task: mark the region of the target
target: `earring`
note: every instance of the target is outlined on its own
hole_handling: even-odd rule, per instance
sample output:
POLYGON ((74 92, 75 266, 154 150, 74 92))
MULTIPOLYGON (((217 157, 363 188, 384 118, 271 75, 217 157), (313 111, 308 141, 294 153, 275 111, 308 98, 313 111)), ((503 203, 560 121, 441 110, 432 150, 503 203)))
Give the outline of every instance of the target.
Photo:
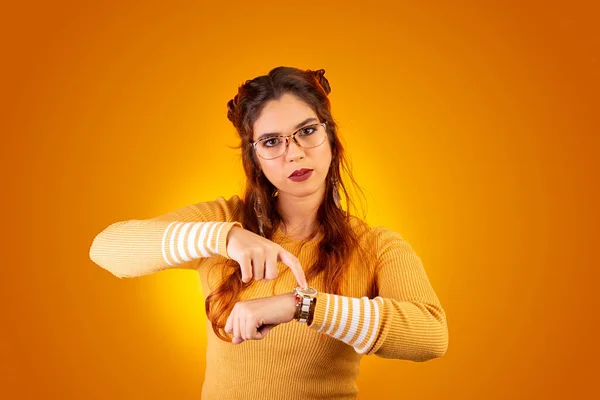
POLYGON ((337 207, 341 209, 340 194, 339 196, 338 186, 338 182, 337 178, 332 178, 333 196, 334 202, 337 207))
POLYGON ((257 216, 258 225, 261 236, 265 237, 264 236, 263 225, 261 207, 261 202, 259 197, 257 196, 255 201, 254 208, 255 211, 257 216))

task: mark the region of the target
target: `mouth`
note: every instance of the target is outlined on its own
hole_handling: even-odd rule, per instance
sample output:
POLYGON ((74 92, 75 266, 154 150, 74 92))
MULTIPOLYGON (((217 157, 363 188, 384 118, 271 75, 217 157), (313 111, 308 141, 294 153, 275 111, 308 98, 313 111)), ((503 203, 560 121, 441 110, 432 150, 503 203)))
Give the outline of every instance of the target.
POLYGON ((306 174, 307 173, 312 171, 312 169, 308 169, 305 168, 294 171, 289 177, 290 178, 296 176, 301 176, 306 174))

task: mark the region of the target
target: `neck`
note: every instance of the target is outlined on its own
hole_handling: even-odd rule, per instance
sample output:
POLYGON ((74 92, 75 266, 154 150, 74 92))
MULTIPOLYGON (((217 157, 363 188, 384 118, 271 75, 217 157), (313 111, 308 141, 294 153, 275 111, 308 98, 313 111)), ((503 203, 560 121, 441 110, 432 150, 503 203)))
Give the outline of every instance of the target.
POLYGON ((298 197, 287 193, 279 192, 277 200, 277 209, 283 220, 284 224, 281 228, 284 233, 288 236, 297 239, 306 239, 319 224, 316 217, 318 209, 323 199, 324 193, 324 187, 320 190, 307 196, 298 197))

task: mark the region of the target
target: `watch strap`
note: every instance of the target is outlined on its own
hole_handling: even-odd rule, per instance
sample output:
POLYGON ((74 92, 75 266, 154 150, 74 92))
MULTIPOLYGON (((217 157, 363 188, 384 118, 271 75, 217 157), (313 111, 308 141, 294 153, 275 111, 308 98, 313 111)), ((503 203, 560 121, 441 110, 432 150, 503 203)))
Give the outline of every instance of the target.
POLYGON ((314 316, 317 301, 317 297, 314 297, 311 302, 310 308, 309 310, 309 314, 306 322, 309 327, 312 324, 314 316))
POLYGON ((296 293, 296 310, 294 318, 300 322, 306 322, 309 326, 312 321, 313 316, 317 298, 316 297, 302 296, 296 293))

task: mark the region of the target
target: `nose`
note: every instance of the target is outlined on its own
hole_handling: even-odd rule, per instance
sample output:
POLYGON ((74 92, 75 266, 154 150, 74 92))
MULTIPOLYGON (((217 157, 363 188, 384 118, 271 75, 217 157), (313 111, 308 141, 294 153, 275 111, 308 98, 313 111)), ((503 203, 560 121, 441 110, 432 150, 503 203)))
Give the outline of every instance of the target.
POLYGON ((304 149, 297 144, 296 142, 293 138, 289 138, 288 141, 288 145, 286 153, 286 159, 291 160, 298 160, 304 158, 304 149))

